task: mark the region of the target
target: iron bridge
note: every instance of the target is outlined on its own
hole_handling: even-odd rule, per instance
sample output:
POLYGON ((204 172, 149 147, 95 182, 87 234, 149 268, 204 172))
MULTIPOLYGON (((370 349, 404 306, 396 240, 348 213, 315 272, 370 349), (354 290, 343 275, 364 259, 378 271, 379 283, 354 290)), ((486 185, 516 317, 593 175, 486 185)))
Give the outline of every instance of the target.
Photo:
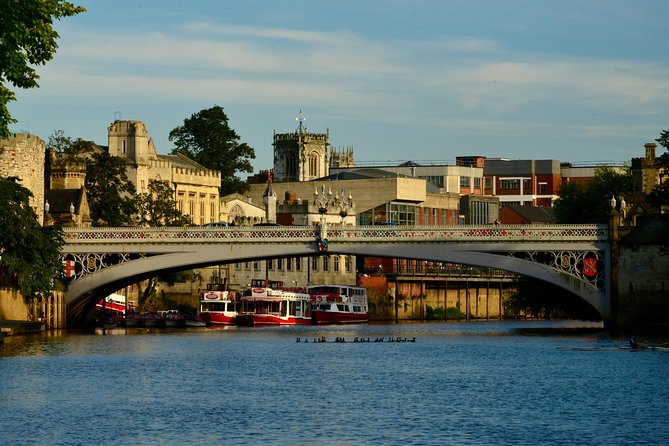
POLYGON ((101 298, 123 287, 163 272, 183 270, 221 264, 284 257, 335 254, 413 259, 438 262, 446 262, 501 269, 531 277, 559 286, 579 296, 595 308, 606 322, 610 315, 610 274, 611 254, 607 225, 483 225, 414 227, 410 226, 330 226, 324 227, 278 226, 274 227, 178 227, 64 228, 65 243, 62 249, 62 259, 68 284, 66 301, 68 325, 76 327, 101 298))

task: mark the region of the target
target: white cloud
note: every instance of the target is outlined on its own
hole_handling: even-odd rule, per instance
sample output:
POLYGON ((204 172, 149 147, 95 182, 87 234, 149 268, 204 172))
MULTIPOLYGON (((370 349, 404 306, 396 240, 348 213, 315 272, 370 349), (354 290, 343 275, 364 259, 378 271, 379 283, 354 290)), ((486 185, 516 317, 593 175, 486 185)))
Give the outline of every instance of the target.
MULTIPOLYGON (((665 65, 640 61, 558 57, 514 52, 493 40, 466 38, 435 39, 431 42, 375 41, 345 32, 325 32, 243 26, 216 26, 205 23, 190 23, 176 33, 96 34, 63 33, 60 50, 55 60, 42 70, 41 94, 101 102, 156 103, 188 101, 272 105, 298 104, 321 106, 383 122, 408 122, 474 129, 484 126, 503 132, 523 130, 523 124, 509 125, 511 114, 520 111, 525 114, 516 119, 532 121, 535 129, 561 125, 553 121, 555 110, 599 113, 607 116, 611 113, 641 114, 659 108, 669 94, 669 68, 665 65), (534 104, 543 104, 539 111, 531 113, 534 104), (439 57, 423 57, 432 53, 439 57)), ((567 115, 564 119, 587 134, 611 130, 610 126, 588 126, 567 115)))

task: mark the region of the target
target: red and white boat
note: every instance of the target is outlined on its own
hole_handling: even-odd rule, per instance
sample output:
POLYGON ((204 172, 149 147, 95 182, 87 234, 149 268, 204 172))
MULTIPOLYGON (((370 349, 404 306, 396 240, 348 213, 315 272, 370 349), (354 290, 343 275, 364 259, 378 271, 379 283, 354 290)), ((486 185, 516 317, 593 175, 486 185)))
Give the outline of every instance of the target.
POLYGON ((200 305, 200 315, 205 322, 211 325, 234 325, 238 314, 239 304, 239 300, 236 293, 229 291, 206 291, 203 295, 200 305))
POLYGON ((311 299, 311 315, 313 324, 331 324, 364 323, 369 321, 369 314, 366 290, 365 288, 345 285, 317 285, 307 287, 307 291, 310 295, 311 299))
POLYGON ((302 289, 284 289, 281 282, 272 282, 266 287, 264 281, 255 282, 252 286, 240 299, 241 306, 235 324, 246 326, 269 325, 304 325, 311 324, 311 316, 310 312, 311 296, 302 289))
POLYGON ((109 327, 118 325, 124 316, 126 308, 124 296, 117 294, 111 294, 96 304, 96 314, 98 325, 105 327, 109 327))

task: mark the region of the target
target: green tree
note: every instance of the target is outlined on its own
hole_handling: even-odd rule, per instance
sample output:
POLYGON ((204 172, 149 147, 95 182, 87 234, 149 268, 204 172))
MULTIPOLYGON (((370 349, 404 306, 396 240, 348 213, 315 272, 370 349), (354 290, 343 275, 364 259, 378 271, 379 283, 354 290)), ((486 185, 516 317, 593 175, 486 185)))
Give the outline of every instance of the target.
POLYGON ((222 196, 236 192, 243 192, 246 182, 235 176, 238 172, 249 173, 253 171, 251 160, 255 158, 255 150, 245 143, 240 143, 240 137, 229 125, 227 116, 222 107, 216 105, 211 108, 199 111, 184 121, 183 125, 172 130, 169 135, 169 140, 175 144, 172 154, 180 153, 209 169, 221 171, 221 189, 220 193, 222 196))
POLYGON ((632 192, 632 175, 627 167, 623 173, 609 167, 598 167, 595 172, 593 179, 584 186, 574 183, 566 183, 558 191, 559 197, 554 206, 554 215, 558 223, 572 224, 607 223, 611 209, 610 202, 612 197, 618 198, 632 192))
POLYGON ((148 186, 148 192, 137 195, 137 204, 138 220, 141 225, 152 226, 179 226, 191 224, 191 220, 189 216, 184 215, 176 208, 176 204, 174 198, 174 192, 167 181, 150 180, 148 186))
POLYGON ((6 86, 10 84, 14 87, 24 89, 37 88, 39 76, 33 66, 43 65, 48 61, 52 59, 58 47, 56 42, 59 37, 58 33, 53 29, 53 20, 59 20, 63 17, 73 16, 86 10, 82 7, 76 6, 69 2, 60 0, 5 0, 0 7, 0 137, 5 138, 11 136, 8 125, 17 121, 11 117, 8 108, 8 104, 16 99, 15 93, 6 86))
POLYGON ((134 184, 127 177, 125 161, 120 158, 111 156, 107 152, 102 151, 93 153, 87 163, 87 170, 85 184, 92 219, 95 226, 121 226, 132 225, 137 212, 136 201, 134 195, 136 191, 134 184))
POLYGON ((660 171, 660 182, 654 189, 650 195, 649 198, 652 203, 659 207, 669 205, 669 180, 666 179, 669 174, 669 130, 664 130, 656 141, 668 151, 656 158, 656 164, 660 171))
POLYGON ((60 259, 63 236, 61 228, 57 226, 42 227, 38 222, 36 214, 30 205, 29 201, 32 194, 28 189, 20 185, 16 177, 0 178, 0 233, 0 273, 9 276, 25 299, 29 300, 35 298, 46 296, 53 287, 53 281, 62 271, 62 265, 60 259))
POLYGON ((65 135, 62 130, 57 130, 50 136, 46 148, 57 153, 56 163, 66 163, 76 161, 86 163, 86 171, 85 186, 92 219, 95 226, 122 226, 134 224, 137 213, 137 207, 134 184, 127 177, 126 165, 123 159, 111 156, 97 146, 94 142, 81 139, 73 139, 65 135))
POLYGON ((601 319, 594 308, 583 299, 557 286, 525 276, 519 278, 515 292, 506 300, 505 305, 506 312, 518 317, 522 312, 529 317, 545 319, 568 319, 597 320, 601 319))

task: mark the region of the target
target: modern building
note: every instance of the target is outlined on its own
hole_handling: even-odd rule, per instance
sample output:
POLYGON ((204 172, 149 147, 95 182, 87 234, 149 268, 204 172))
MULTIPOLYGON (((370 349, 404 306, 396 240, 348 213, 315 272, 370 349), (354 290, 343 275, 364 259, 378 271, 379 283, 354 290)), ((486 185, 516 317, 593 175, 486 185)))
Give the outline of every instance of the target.
POLYGON ((556 160, 525 160, 493 159, 487 158, 485 162, 484 172, 485 182, 485 194, 498 196, 501 204, 514 204, 551 207, 554 200, 558 198, 557 192, 562 184, 560 161, 556 160))

